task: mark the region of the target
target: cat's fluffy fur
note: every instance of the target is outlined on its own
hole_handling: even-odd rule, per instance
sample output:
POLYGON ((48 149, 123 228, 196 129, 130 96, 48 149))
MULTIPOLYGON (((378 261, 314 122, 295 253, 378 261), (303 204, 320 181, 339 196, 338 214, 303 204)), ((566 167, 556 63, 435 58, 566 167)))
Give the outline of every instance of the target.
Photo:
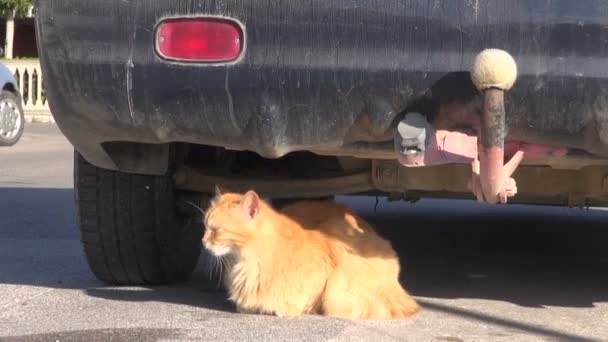
POLYGON ((229 294, 240 312, 274 314, 281 316, 296 316, 304 314, 320 314, 337 317, 359 319, 385 319, 407 317, 417 312, 419 307, 415 301, 401 286, 398 279, 400 270, 398 257, 389 242, 380 237, 369 224, 345 207, 332 201, 314 202, 300 202, 288 206, 279 212, 260 199, 254 191, 245 194, 229 193, 218 194, 207 211, 205 219, 206 229, 203 239, 204 246, 216 256, 229 256, 231 264, 226 281, 229 294))

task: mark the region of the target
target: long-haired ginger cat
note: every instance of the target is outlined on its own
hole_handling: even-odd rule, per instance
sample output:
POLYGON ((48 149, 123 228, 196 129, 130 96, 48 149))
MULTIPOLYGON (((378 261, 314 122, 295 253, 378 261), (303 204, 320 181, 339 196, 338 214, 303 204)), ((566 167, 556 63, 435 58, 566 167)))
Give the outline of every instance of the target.
POLYGON ((231 264, 226 280, 230 299, 236 303, 239 312, 268 314, 291 317, 306 314, 319 314, 350 319, 386 319, 407 317, 417 312, 419 307, 415 301, 401 286, 398 279, 400 270, 398 258, 389 242, 380 237, 368 223, 343 206, 331 201, 315 202, 301 202, 289 205, 277 212, 253 191, 243 194, 219 192, 205 215, 206 230, 203 239, 204 246, 217 257, 230 256, 231 264))

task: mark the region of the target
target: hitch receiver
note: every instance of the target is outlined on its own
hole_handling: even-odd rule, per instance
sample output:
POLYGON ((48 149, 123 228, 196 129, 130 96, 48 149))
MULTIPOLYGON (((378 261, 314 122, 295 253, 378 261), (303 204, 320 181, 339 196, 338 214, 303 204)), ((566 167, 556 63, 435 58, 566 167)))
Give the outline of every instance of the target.
POLYGON ((505 166, 505 140, 506 132, 504 95, 515 83, 517 76, 517 66, 512 56, 505 51, 496 49, 489 49, 481 52, 476 58, 471 71, 471 77, 474 84, 484 97, 481 118, 481 126, 479 134, 478 159, 472 163, 473 179, 471 185, 471 189, 479 201, 491 203, 506 203, 508 197, 514 196, 517 191, 514 180, 510 177, 523 158, 523 151, 518 151, 512 159, 505 166))

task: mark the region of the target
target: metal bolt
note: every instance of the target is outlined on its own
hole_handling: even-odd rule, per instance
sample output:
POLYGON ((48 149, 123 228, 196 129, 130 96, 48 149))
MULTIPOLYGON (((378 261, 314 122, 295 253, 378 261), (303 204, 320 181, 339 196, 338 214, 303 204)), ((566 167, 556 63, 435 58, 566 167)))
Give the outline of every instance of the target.
POLYGON ((391 168, 385 168, 382 170, 381 177, 382 178, 381 180, 386 183, 394 183, 395 181, 395 173, 393 169, 391 168))

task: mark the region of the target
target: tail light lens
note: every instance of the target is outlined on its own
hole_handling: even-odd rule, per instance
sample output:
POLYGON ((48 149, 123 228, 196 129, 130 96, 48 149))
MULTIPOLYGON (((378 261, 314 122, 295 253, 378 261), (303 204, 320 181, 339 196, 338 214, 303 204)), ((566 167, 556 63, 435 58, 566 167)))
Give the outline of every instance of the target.
POLYGON ((240 25, 231 20, 214 18, 182 18, 178 19, 172 19, 162 22, 158 27, 156 35, 157 43, 157 50, 160 56, 166 59, 188 62, 200 62, 207 63, 228 62, 236 60, 242 52, 244 41, 243 31, 240 25))

